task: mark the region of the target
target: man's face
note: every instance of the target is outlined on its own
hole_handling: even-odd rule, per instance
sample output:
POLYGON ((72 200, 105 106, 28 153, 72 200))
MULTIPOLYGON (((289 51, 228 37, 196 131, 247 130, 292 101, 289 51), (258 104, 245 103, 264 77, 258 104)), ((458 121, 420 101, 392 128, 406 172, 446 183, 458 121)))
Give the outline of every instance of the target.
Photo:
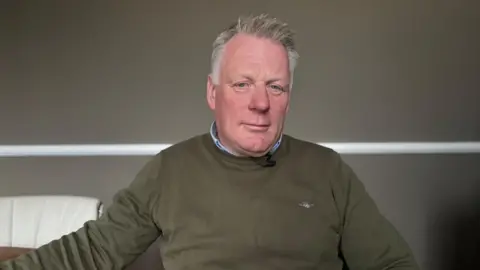
POLYGON ((207 98, 209 106, 214 112, 216 122, 220 140, 230 151, 243 156, 260 156, 266 154, 279 138, 283 130, 285 117, 289 106, 290 86, 290 77, 288 55, 284 47, 280 44, 270 40, 243 34, 239 34, 230 40, 225 47, 220 66, 219 80, 216 86, 210 77, 208 78, 207 93, 207 98))

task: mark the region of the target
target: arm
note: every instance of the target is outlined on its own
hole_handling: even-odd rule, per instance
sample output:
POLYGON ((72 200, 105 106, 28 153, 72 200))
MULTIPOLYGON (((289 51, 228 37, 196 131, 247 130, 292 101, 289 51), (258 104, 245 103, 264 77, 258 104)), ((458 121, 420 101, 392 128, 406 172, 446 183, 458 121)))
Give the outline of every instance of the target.
POLYGON ((34 249, 27 248, 9 247, 0 247, 0 261, 4 261, 17 257, 26 253, 34 249))
POLYGON ((51 242, 15 259, 0 263, 0 269, 11 270, 41 270, 45 269, 52 270, 82 270, 105 269, 121 269, 132 262, 138 256, 146 250, 160 235, 160 231, 153 219, 153 214, 157 205, 160 189, 157 177, 160 165, 160 159, 158 155, 148 163, 137 175, 135 179, 128 188, 122 190, 115 195, 112 204, 98 220, 89 221, 79 230, 51 242))
POLYGON ((380 212, 372 198, 368 194, 364 186, 349 166, 337 155, 336 170, 333 181, 337 187, 336 194, 337 204, 341 213, 342 223, 340 249, 341 254, 347 265, 349 270, 361 270, 365 269, 378 270, 418 270, 419 268, 408 245, 399 233, 394 227, 380 212))

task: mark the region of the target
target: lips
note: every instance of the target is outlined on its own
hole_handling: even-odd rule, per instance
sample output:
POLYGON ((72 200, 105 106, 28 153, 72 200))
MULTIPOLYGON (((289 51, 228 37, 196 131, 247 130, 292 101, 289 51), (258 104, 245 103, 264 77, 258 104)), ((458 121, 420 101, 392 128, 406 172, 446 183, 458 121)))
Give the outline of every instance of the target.
POLYGON ((268 130, 269 126, 270 125, 254 124, 244 124, 247 129, 254 131, 264 131, 268 130))

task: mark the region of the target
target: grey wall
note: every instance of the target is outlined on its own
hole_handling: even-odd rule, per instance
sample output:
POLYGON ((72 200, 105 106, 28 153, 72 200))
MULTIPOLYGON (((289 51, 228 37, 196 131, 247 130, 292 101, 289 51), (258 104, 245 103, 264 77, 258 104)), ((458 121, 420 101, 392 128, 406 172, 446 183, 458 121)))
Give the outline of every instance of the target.
MULTIPOLYGON (((183 1, 171 1, 116 3, 105 1, 81 4, 13 1, 9 4, 4 3, 0 12, 0 144, 115 143, 173 143, 207 130, 212 119, 204 100, 206 79, 209 69, 210 46, 216 34, 239 14, 267 11, 289 22, 297 32, 301 60, 296 76, 291 110, 286 129, 287 133, 312 141, 480 141, 480 75, 480 3, 475 1, 361 1, 259 1, 183 1)), ((360 176, 384 213, 400 230, 412 247, 423 269, 459 269, 478 255, 479 236, 476 230, 480 225, 480 154, 458 155, 344 156, 360 176)), ((92 157, 44 158, 0 158, 0 195, 60 193, 94 196, 109 204, 114 193, 129 183, 148 157, 92 157)), ((150 260, 157 260, 153 246, 149 259, 137 262, 138 268, 150 260)))

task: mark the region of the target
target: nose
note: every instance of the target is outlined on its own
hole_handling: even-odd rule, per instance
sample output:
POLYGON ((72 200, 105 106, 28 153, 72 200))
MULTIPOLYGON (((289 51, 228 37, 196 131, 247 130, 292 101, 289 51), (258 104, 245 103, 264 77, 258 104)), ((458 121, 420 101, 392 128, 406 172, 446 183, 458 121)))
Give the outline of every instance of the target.
POLYGON ((249 109, 255 111, 261 112, 264 113, 268 111, 270 107, 270 101, 268 93, 266 89, 262 87, 258 87, 253 91, 249 105, 249 109))

